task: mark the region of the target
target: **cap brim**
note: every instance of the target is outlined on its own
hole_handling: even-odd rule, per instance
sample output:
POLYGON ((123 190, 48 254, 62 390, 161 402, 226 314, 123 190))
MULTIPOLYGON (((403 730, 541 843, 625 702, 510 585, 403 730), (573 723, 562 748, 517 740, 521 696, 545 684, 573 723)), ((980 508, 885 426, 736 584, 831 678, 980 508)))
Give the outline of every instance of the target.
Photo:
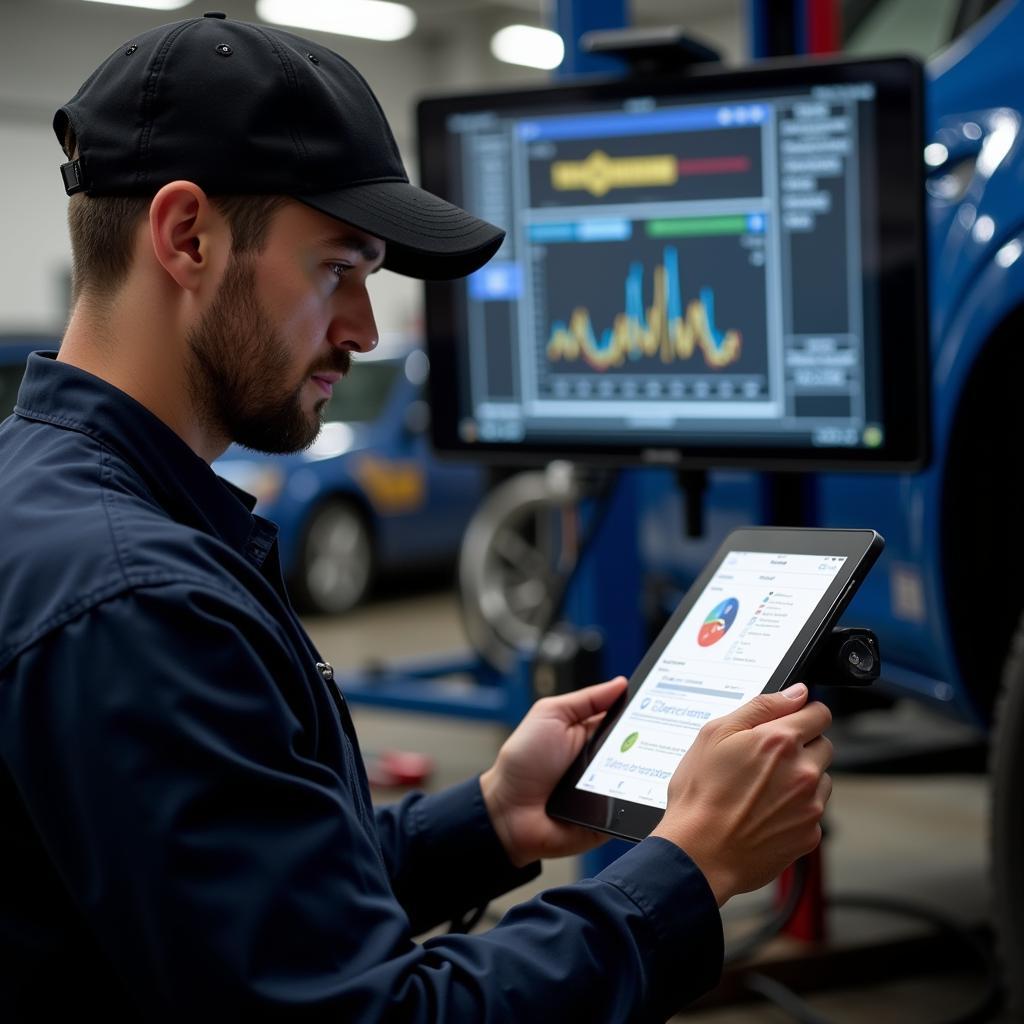
POLYGON ((391 181, 355 185, 330 193, 294 196, 301 202, 381 239, 387 243, 383 267, 400 274, 426 280, 447 280, 465 276, 482 267, 497 251, 506 235, 504 231, 429 193, 406 182, 391 181))

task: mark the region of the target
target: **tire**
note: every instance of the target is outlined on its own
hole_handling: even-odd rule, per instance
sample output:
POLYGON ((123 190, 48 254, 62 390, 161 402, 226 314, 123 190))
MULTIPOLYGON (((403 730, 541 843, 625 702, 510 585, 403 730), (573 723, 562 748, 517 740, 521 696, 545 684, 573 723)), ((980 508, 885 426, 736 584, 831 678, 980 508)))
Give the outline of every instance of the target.
POLYGON ((365 597, 373 582, 376 562, 372 536, 365 515, 353 501, 338 498, 327 501, 316 509, 304 529, 298 564, 293 581, 293 591, 300 610, 323 614, 341 614, 358 605, 365 597))
POLYGON ((558 585, 557 565, 562 542, 556 523, 562 509, 569 505, 569 498, 554 495, 544 472, 524 472, 505 480, 484 499, 468 525, 460 551, 458 577, 463 622, 471 645, 487 662, 500 671, 510 671, 521 651, 535 649, 541 640, 541 626, 547 621, 558 585))
POLYGON ((1003 673, 1001 693, 996 708, 991 757, 991 849, 995 903, 994 918, 1009 1019, 1024 1021, 1024 619, 1019 623, 1003 673))

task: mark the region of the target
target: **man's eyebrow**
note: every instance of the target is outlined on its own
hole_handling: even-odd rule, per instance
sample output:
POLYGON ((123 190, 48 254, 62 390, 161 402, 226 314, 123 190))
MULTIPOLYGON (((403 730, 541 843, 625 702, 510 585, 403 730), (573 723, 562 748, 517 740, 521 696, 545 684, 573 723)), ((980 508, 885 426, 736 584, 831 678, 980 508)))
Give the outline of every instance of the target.
POLYGON ((381 249, 372 242, 367 242, 347 234, 340 234, 327 237, 321 240, 321 245, 326 248, 341 248, 355 251, 366 261, 372 263, 381 258, 382 254, 381 249))

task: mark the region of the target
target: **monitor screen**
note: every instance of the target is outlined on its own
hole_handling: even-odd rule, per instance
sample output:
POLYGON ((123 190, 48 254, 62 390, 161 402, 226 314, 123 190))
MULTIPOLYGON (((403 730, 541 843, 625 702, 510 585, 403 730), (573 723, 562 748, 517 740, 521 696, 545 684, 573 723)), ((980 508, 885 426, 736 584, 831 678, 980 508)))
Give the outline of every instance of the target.
POLYGON ((921 68, 908 59, 797 64, 646 80, 626 79, 511 93, 429 99, 419 105, 423 185, 508 231, 492 262, 464 281, 427 285, 427 323, 436 445, 442 450, 524 462, 558 456, 687 465, 906 467, 923 464, 927 451, 921 68))

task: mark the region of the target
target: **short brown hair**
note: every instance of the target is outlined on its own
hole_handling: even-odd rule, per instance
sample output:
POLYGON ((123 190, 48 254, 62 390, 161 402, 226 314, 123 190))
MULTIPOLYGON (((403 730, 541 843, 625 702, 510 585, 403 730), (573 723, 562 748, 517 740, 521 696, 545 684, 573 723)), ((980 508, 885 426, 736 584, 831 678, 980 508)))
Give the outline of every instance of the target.
MULTIPOLYGON (((109 299, 126 278, 131 264, 134 233, 140 221, 147 216, 152 196, 89 196, 79 193, 70 198, 68 220, 72 254, 72 303, 84 292, 99 300, 109 299)), ((233 253, 258 252, 263 246, 272 216, 287 200, 284 196, 242 195, 238 196, 211 196, 211 201, 228 222, 231 231, 233 253)), ((63 148, 70 159, 77 158, 77 144, 73 129, 68 125, 63 148)))

